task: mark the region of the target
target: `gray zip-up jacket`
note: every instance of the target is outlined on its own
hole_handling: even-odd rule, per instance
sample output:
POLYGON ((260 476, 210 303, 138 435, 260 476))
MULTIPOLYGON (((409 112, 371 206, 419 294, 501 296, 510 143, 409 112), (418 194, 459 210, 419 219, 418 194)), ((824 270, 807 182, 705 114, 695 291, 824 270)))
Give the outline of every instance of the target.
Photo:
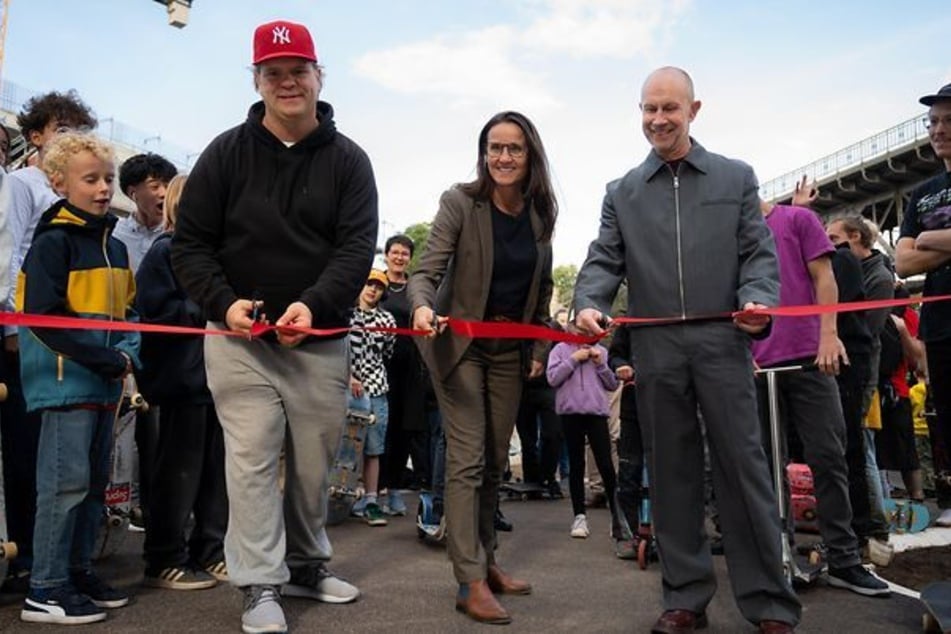
POLYGON ((676 175, 653 150, 641 165, 609 184, 603 204, 599 233, 577 278, 574 301, 575 309, 595 308, 607 314, 622 279, 628 278, 628 316, 690 318, 735 310, 750 302, 776 307, 779 302, 779 276, 774 241, 759 208, 758 183, 750 165, 709 152, 691 138, 692 149, 680 163, 676 175))

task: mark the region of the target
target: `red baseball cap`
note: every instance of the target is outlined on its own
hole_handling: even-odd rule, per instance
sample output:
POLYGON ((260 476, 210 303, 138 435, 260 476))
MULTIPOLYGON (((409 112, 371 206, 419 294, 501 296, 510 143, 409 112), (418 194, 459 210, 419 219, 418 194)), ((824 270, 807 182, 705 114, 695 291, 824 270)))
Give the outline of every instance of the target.
POLYGON ((295 57, 317 62, 317 56, 312 37, 307 28, 303 25, 283 20, 278 20, 258 26, 255 30, 253 42, 253 64, 256 65, 270 59, 281 57, 295 57))

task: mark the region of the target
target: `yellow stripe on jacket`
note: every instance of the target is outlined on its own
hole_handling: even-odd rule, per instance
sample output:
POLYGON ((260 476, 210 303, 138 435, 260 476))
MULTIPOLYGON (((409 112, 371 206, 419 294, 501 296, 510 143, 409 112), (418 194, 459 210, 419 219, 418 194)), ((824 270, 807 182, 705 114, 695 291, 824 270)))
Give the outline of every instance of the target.
MULTIPOLYGON (((69 272, 66 300, 68 311, 85 316, 102 316, 125 320, 128 306, 132 305, 135 293, 135 282, 133 273, 129 269, 100 267, 99 268, 74 270, 69 272)), ((16 311, 23 312, 25 303, 24 290, 26 286, 25 274, 21 271, 18 275, 15 303, 16 311)))

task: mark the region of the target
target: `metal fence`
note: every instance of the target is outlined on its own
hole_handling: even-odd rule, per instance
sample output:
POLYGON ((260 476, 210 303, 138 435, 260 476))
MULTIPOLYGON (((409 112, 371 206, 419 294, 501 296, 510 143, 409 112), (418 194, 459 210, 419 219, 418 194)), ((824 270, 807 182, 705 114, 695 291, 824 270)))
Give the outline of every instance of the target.
POLYGON ((904 149, 929 136, 926 126, 926 115, 920 114, 875 135, 815 161, 803 167, 762 183, 760 189, 761 196, 764 200, 771 201, 779 200, 792 194, 796 184, 803 175, 810 181, 822 182, 861 165, 876 162, 888 155, 904 149))
MULTIPOLYGON (((187 169, 198 154, 194 150, 163 141, 160 134, 142 130, 126 124, 111 117, 98 117, 99 124, 95 134, 115 144, 131 149, 135 153, 143 153, 150 152, 162 155, 181 169, 187 169)), ((16 113, 20 111, 28 100, 39 94, 9 80, 4 80, 0 86, 0 108, 8 112, 16 113)))

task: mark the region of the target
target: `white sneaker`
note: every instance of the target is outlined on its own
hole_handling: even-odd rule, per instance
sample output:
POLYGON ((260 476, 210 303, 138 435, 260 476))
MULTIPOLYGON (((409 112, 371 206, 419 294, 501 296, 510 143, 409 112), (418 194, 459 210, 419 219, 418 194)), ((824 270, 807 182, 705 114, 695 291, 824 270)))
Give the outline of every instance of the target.
POLYGON ((947 509, 943 509, 935 521, 935 525, 941 527, 951 527, 951 508, 947 509))
POLYGON ((587 538, 590 534, 586 519, 586 514, 577 514, 573 521, 570 533, 571 537, 576 538, 587 538))
POLYGON ((245 634, 258 634, 287 632, 287 626, 279 594, 276 587, 268 585, 256 585, 245 588, 245 600, 244 611, 242 615, 242 629, 245 634))
POLYGON ((291 580, 283 586, 281 591, 284 596, 302 598, 308 598, 327 603, 349 603, 357 600, 360 595, 360 591, 350 583, 330 572, 323 563, 300 568, 291 569, 291 580))

